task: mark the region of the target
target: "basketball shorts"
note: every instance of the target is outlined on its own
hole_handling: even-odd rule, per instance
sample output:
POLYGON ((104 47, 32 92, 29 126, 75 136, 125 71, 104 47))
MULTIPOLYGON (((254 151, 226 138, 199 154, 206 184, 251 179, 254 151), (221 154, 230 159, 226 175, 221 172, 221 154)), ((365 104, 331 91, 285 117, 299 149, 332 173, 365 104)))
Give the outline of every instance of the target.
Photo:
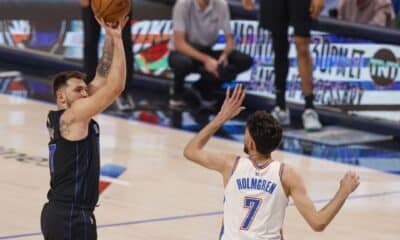
POLYGON ((94 216, 93 211, 84 210, 65 206, 56 206, 50 203, 46 203, 42 209, 41 218, 41 229, 45 240, 96 240, 97 238, 96 221, 94 216))
POLYGON ((301 37, 310 37, 310 32, 312 21, 310 14, 310 4, 311 0, 260 0, 260 26, 269 30, 277 32, 282 31, 287 31, 288 26, 290 25, 294 27, 294 35, 301 37))

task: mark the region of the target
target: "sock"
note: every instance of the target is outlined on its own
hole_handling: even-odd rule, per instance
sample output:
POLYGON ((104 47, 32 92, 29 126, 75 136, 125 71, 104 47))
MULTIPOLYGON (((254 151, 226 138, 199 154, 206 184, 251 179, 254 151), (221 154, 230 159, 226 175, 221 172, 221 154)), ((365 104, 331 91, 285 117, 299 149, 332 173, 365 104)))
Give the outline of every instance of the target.
POLYGON ((285 110, 286 109, 285 92, 282 92, 277 90, 276 93, 276 104, 281 110, 285 110))
POLYGON ((313 103, 314 99, 314 95, 312 94, 305 96, 305 109, 314 109, 314 105, 313 103))

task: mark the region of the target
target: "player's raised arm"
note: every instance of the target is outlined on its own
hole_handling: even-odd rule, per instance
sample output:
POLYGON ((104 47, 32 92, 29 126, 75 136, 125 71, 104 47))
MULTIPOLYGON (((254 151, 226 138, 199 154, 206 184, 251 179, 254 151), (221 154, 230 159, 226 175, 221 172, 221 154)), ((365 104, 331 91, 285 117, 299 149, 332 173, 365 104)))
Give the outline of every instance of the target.
POLYGON ((88 87, 89 95, 93 95, 95 92, 106 84, 107 78, 110 71, 112 61, 114 53, 114 41, 112 37, 110 35, 106 34, 106 36, 103 47, 103 53, 98 65, 96 69, 96 74, 93 80, 89 83, 88 87))
POLYGON ((347 172, 340 182, 340 186, 334 197, 321 210, 317 211, 312 201, 308 195, 302 178, 292 167, 288 166, 285 169, 283 176, 283 185, 289 191, 289 195, 293 198, 294 203, 296 207, 301 214, 314 231, 323 231, 336 215, 339 211, 348 197, 359 185, 359 176, 354 172, 347 172))
POLYGON ((236 86, 231 96, 229 87, 226 93, 225 99, 220 111, 214 119, 195 136, 190 141, 186 146, 184 150, 184 156, 188 159, 207 168, 218 171, 223 174, 232 169, 227 166, 227 162, 233 162, 235 155, 221 152, 211 152, 204 150, 204 147, 213 135, 225 122, 238 115, 244 108, 242 105, 245 95, 245 91, 241 85, 236 85, 236 86))
POLYGON ((127 22, 127 18, 126 18, 118 22, 116 26, 111 26, 111 24, 106 23, 102 20, 99 20, 100 24, 104 27, 110 40, 107 46, 107 55, 111 50, 108 50, 112 46, 112 58, 108 55, 98 67, 98 74, 102 74, 103 76, 107 76, 107 80, 104 86, 94 92, 94 94, 82 99, 80 99, 73 104, 63 115, 64 120, 75 121, 83 121, 88 120, 105 109, 118 97, 125 87, 126 75, 126 62, 123 44, 121 34, 123 28, 127 22), (110 61, 111 59, 111 63, 106 63, 110 61))

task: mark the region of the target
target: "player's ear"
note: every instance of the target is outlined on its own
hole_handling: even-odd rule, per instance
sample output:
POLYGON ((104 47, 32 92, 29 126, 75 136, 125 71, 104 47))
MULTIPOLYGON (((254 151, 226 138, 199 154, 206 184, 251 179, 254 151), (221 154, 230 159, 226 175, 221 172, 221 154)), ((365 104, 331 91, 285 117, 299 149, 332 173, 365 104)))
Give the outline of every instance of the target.
POLYGON ((255 142, 251 137, 249 140, 249 150, 252 152, 256 151, 256 146, 255 142))
POLYGON ((56 92, 56 94, 57 102, 62 104, 66 103, 66 96, 64 92, 59 90, 56 92))

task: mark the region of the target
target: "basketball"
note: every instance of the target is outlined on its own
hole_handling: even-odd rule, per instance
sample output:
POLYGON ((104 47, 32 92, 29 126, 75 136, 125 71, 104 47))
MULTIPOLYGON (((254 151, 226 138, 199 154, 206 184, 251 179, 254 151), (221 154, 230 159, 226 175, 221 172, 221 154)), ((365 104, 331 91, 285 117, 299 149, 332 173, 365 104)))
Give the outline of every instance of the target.
POLYGON ((99 18, 103 18, 105 22, 108 22, 113 23, 128 15, 131 9, 131 0, 91 0, 91 6, 93 10, 95 16, 99 18))

